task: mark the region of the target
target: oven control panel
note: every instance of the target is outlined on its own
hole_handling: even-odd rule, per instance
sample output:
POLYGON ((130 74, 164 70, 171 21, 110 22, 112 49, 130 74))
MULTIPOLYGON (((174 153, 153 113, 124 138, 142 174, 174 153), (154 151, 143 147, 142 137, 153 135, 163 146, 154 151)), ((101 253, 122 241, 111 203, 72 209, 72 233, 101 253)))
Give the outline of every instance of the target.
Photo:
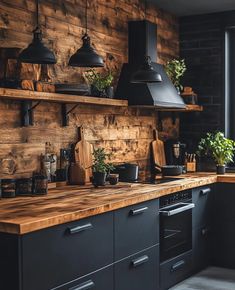
POLYGON ((187 190, 187 191, 178 192, 173 194, 167 195, 160 198, 160 208, 162 208, 162 207, 178 203, 179 202, 189 201, 192 200, 192 192, 191 190, 187 190))

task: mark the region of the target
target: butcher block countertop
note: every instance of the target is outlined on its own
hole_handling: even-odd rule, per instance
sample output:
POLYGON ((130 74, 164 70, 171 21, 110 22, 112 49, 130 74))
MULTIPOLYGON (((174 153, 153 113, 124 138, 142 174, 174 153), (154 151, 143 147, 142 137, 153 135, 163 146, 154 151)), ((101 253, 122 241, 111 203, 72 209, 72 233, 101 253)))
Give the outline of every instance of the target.
POLYGON ((0 232, 19 234, 24 234, 57 225, 73 221, 114 210, 124 207, 160 197, 171 193, 218 182, 228 182, 235 183, 235 174, 217 175, 210 173, 199 173, 191 175, 179 176, 185 178, 174 181, 157 185, 149 184, 134 184, 120 183, 116 186, 108 186, 100 188, 95 188, 92 186, 68 186, 49 190, 49 194, 44 196, 24 197, 18 197, 10 199, 0 199, 0 232))

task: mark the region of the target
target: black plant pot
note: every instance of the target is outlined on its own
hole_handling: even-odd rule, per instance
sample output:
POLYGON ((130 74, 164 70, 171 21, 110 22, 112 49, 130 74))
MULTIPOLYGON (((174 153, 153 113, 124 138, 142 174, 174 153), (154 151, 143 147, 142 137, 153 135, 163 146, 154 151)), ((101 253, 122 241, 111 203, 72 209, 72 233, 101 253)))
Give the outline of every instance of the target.
POLYGON ((106 181, 107 174, 106 173, 98 172, 93 172, 92 183, 95 187, 102 186, 104 186, 106 181))
POLYGON ((113 87, 108 87, 103 90, 98 90, 96 86, 92 85, 90 87, 91 95, 96 97, 107 98, 113 98, 114 96, 114 94, 113 87))
POLYGON ((226 169, 225 165, 218 165, 217 164, 216 169, 217 174, 225 174, 225 169, 226 169))

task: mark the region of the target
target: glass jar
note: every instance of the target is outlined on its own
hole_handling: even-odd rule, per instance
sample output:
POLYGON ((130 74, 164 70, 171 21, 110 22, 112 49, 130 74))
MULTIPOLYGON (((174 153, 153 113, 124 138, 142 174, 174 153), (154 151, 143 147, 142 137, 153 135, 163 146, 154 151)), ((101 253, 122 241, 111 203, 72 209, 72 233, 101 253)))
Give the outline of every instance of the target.
POLYGON ((16 194, 20 196, 21 195, 31 195, 32 193, 32 178, 21 178, 23 179, 18 179, 16 182, 16 194))
POLYGON ((8 198, 15 197, 16 195, 16 180, 14 179, 2 179, 1 185, 2 193, 2 197, 4 198, 8 198))
POLYGON ((41 174, 37 174, 33 176, 33 186, 32 193, 36 195, 44 195, 48 193, 48 179, 46 175, 41 174))

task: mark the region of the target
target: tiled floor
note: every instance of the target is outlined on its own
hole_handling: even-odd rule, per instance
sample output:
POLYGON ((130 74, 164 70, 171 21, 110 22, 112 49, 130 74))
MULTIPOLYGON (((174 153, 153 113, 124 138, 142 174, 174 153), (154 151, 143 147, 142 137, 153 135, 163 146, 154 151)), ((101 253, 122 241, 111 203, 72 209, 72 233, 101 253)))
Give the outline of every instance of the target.
POLYGON ((222 268, 210 267, 187 279, 173 287, 169 289, 171 290, 235 290, 235 270, 226 269, 222 268))

